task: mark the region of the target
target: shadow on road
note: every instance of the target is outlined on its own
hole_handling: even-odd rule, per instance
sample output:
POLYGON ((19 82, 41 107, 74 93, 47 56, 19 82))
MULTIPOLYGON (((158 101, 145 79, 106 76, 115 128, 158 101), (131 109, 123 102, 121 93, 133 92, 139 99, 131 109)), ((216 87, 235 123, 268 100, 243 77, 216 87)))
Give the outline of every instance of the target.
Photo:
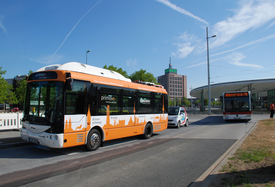
POLYGON ((273 185, 275 181, 274 177, 275 171, 275 165, 272 166, 268 166, 250 170, 246 170, 239 172, 226 173, 222 174, 218 174, 215 178, 215 180, 208 186, 210 187, 231 186, 242 185, 246 184, 255 185, 270 183, 270 181, 273 185))
MULTIPOLYGON (((223 120, 223 116, 219 115, 215 115, 217 116, 207 116, 204 118, 195 122, 191 122, 190 124, 193 125, 227 125, 231 123, 233 124, 236 123, 250 123, 245 120, 239 120, 225 121, 223 120)), ((189 118, 191 118, 190 116, 189 118)))
POLYGON ((35 159, 39 159, 55 157, 63 155, 69 155, 77 153, 85 153, 96 154, 100 152, 100 149, 110 148, 115 145, 115 148, 120 148, 121 146, 125 146, 125 144, 138 143, 136 144, 146 141, 154 140, 154 137, 156 137, 160 134, 154 133, 151 139, 143 139, 140 135, 118 139, 108 141, 104 142, 103 147, 99 148, 99 150, 95 151, 88 151, 85 146, 85 145, 78 146, 59 149, 57 148, 52 148, 41 145, 30 143, 29 143, 24 146, 16 148, 21 150, 15 152, 13 149, 0 149, 0 158, 6 158, 35 159))

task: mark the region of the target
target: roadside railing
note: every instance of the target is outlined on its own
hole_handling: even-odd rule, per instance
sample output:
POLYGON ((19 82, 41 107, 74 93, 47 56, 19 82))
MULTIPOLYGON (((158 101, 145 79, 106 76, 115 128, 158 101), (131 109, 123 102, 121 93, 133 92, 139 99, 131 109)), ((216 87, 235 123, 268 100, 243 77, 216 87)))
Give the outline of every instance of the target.
POLYGON ((23 118, 23 113, 16 112, 18 113, 0 113, 0 130, 5 130, 20 129, 22 127, 21 122, 22 116, 23 118))

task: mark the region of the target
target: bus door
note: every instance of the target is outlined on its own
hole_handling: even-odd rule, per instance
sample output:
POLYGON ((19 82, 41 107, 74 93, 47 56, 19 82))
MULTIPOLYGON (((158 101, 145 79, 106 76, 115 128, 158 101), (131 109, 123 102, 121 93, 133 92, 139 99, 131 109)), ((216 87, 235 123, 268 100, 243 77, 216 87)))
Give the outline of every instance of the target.
POLYGON ((72 90, 66 90, 65 115, 64 124, 65 122, 64 129, 64 147, 68 147, 85 144, 88 129, 87 128, 87 117, 88 109, 87 104, 88 106, 87 99, 87 87, 91 85, 90 84, 89 82, 74 80, 73 83, 72 90))

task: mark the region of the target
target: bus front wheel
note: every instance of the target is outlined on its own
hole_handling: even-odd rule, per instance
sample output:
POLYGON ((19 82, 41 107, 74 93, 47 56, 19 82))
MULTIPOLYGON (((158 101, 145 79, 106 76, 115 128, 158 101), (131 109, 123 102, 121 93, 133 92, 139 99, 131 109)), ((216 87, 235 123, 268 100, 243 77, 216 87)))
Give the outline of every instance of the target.
POLYGON ((151 123, 147 123, 145 127, 145 128, 143 136, 144 139, 148 139, 152 136, 153 132, 153 128, 151 123))
POLYGON ((98 149, 100 147, 102 139, 101 140, 101 135, 97 129, 93 129, 89 132, 86 146, 89 151, 94 151, 98 149))

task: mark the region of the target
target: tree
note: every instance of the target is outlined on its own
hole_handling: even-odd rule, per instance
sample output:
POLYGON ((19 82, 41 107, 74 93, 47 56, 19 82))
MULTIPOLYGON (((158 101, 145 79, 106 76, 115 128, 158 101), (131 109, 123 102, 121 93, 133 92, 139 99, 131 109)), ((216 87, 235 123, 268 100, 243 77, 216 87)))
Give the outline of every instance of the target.
POLYGON ((171 100, 169 96, 169 106, 182 106, 182 104, 180 98, 177 98, 177 97, 171 100))
POLYGON ((17 104, 18 102, 18 100, 17 100, 15 95, 13 91, 12 92, 13 88, 12 85, 8 84, 8 82, 3 79, 5 78, 1 76, 6 73, 6 70, 2 70, 2 67, 0 67, 0 103, 17 104))
POLYGON ((18 100, 18 104, 21 105, 25 104, 24 103, 25 98, 26 84, 27 84, 26 80, 20 80, 22 81, 18 81, 16 86, 15 93, 18 100))
POLYGON ((173 100, 169 100, 169 106, 174 106, 174 101, 173 100))
MULTIPOLYGON (((206 98, 204 98, 204 106, 208 106, 208 99, 206 98)), ((201 103, 201 99, 198 100, 194 103, 196 104, 194 105, 199 106, 197 105, 201 103)))
MULTIPOLYGON (((27 84, 26 79, 22 79, 24 80, 21 80, 16 83, 16 87, 15 91, 16 97, 18 101, 18 104, 22 106, 24 103, 25 98, 26 86, 27 84)), ((34 72, 31 69, 28 74, 29 75, 34 72)))
POLYGON ((128 76, 126 71, 125 71, 121 68, 114 67, 113 65, 109 66, 106 65, 102 68, 114 71, 119 73, 125 77, 128 78, 130 77, 128 76))
POLYGON ((183 106, 188 106, 188 108, 191 104, 191 103, 186 97, 182 97, 181 102, 183 106))
POLYGON ((2 70, 2 67, 0 67, 0 103, 5 103, 7 100, 9 86, 7 85, 9 85, 7 81, 4 80, 4 77, 2 77, 6 72, 6 70, 2 70))
POLYGON ((221 101, 214 101, 213 100, 212 105, 219 106, 219 108, 222 104, 221 101))
POLYGON ((5 103, 12 104, 18 104, 18 101, 14 92, 12 91, 13 89, 12 85, 8 84, 7 87, 7 92, 6 99, 5 103))
POLYGON ((130 79, 134 82, 134 81, 139 80, 145 82, 151 82, 157 84, 157 80, 156 79, 153 75, 154 74, 147 72, 146 74, 146 70, 140 69, 140 70, 135 72, 130 75, 130 79))

